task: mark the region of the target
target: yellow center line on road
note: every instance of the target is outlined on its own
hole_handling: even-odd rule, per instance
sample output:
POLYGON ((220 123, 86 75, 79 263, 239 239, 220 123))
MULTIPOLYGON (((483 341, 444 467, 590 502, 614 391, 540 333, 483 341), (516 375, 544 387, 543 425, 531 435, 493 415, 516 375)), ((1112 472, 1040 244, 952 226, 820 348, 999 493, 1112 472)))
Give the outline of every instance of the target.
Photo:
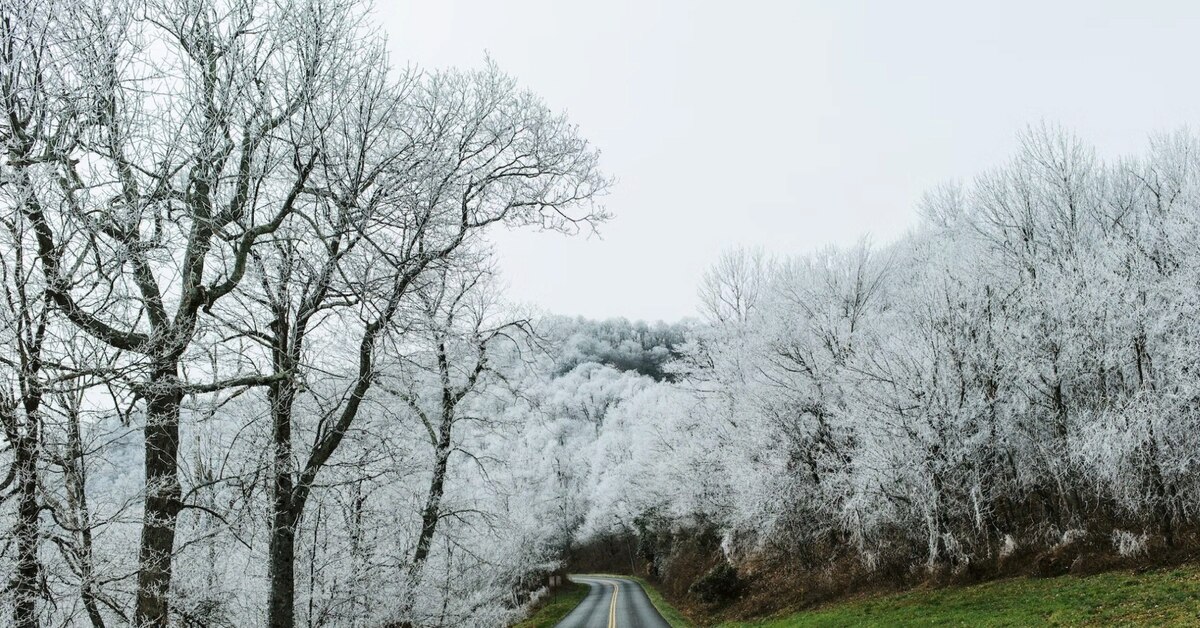
POLYGON ((613 587, 613 593, 610 605, 610 610, 608 628, 616 628, 616 613, 619 590, 619 583, 615 581, 608 581, 613 587))

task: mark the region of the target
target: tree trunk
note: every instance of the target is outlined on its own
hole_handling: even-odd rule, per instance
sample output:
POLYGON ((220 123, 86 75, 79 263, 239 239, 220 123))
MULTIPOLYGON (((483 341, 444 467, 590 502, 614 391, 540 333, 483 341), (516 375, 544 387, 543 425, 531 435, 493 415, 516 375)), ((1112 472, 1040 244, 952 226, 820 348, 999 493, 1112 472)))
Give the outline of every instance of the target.
POLYGON ((428 557, 440 515, 440 505, 444 492, 444 485, 450 452, 451 436, 453 421, 453 403, 450 397, 450 391, 447 387, 444 392, 443 411, 435 454, 435 462, 429 490, 423 511, 421 529, 408 574, 409 585, 402 611, 403 622, 400 626, 412 626, 411 614, 416 600, 416 587, 420 582, 424 565, 428 557))
MULTIPOLYGON (((272 518, 269 553, 269 574, 268 627, 273 628, 294 628, 294 615, 295 582, 294 575, 296 525, 300 516, 294 497, 294 485, 291 438, 292 420, 292 406, 295 395, 295 383, 290 377, 270 385, 268 398, 271 405, 273 442, 273 487, 272 518)), ((276 368, 287 367, 279 362, 287 347, 277 347, 276 368)))
POLYGON ((38 465, 40 454, 41 405, 43 398, 43 390, 40 378, 41 362, 40 353, 43 324, 34 335, 34 341, 25 346, 26 354, 19 377, 21 390, 23 422, 18 421, 15 410, 10 418, 9 437, 13 444, 18 486, 17 520, 14 532, 16 543, 16 572, 13 586, 13 623, 18 628, 37 628, 39 624, 37 609, 41 571, 38 555, 39 537, 38 465))
MULTIPOLYGON (((440 443, 437 453, 433 475, 422 517, 422 524, 421 531, 410 568, 410 576, 414 584, 419 580, 420 572, 430 552, 433 538, 440 515, 440 504, 444 491, 444 484, 449 455, 448 442, 444 448, 440 443)), ((444 434, 449 435, 448 429, 444 434)))
POLYGON ((144 432, 146 500, 139 552, 138 590, 134 624, 141 628, 165 628, 169 622, 169 600, 177 516, 180 510, 181 488, 178 476, 179 417, 182 394, 177 381, 178 359, 167 359, 156 362, 148 386, 149 394, 144 432))
POLYGON ((275 511, 269 549, 270 556, 269 571, 270 586, 268 614, 268 627, 273 628, 292 628, 294 624, 294 602, 295 598, 294 585, 295 542, 297 518, 286 512, 275 511))
POLYGON ((16 451, 19 487, 18 519, 15 532, 17 548, 17 571, 14 585, 14 625, 18 628, 37 628, 39 624, 37 613, 37 605, 40 574, 40 564, 38 560, 39 532, 38 520, 40 509, 37 496, 38 437, 36 427, 36 410, 31 414, 26 410, 26 433, 18 441, 16 451))
POLYGON ((81 583, 81 598, 93 628, 105 628, 105 623, 99 609, 99 590, 95 580, 92 529, 86 491, 86 469, 84 461, 85 454, 80 429, 79 413, 75 407, 70 407, 68 411, 67 457, 62 463, 66 477, 68 503, 73 512, 75 530, 78 535, 79 548, 77 553, 81 583))

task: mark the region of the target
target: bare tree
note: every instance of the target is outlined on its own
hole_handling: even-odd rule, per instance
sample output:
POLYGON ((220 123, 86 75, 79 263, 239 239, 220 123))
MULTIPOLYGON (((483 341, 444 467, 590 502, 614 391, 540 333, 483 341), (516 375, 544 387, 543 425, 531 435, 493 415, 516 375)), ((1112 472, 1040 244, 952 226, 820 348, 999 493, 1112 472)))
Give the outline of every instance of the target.
POLYGON ((30 202, 29 178, 25 173, 25 161, 49 147, 39 130, 50 111, 39 84, 45 55, 59 34, 51 18, 41 12, 54 8, 49 3, 29 2, 5 10, 0 17, 0 95, 5 109, 0 131, 5 156, 0 162, 0 190, 6 210, 0 217, 3 233, 0 260, 0 279, 3 300, 0 311, 0 336, 4 339, 0 362, 14 373, 13 380, 0 382, 0 425, 14 458, 0 485, 0 491, 12 491, 0 500, 15 496, 17 504, 12 536, 16 539, 15 572, 12 576, 13 611, 12 624, 21 628, 39 626, 37 607, 42 567, 38 558, 39 530, 38 466, 40 457, 43 400, 45 393, 44 347, 46 343, 50 313, 46 283, 36 263, 36 249, 27 234, 30 224, 24 213, 8 210, 30 202))
MULTIPOLYGON (((190 3, 115 0, 94 5, 64 4, 47 20, 68 33, 37 54, 7 61, 5 100, 10 181, 20 199, 18 206, 33 233, 48 295, 60 313, 79 329, 130 355, 141 376, 130 384, 144 405, 145 499, 135 624, 167 624, 177 517, 184 508, 178 470, 180 405, 185 395, 257 381, 253 375, 195 383, 185 381, 180 367, 194 341, 203 334, 202 313, 238 287, 253 248, 287 219, 315 161, 315 150, 293 150, 279 138, 304 136, 323 116, 315 109, 318 95, 335 93, 356 49, 355 14, 346 3, 265 4, 218 0, 190 3)), ((5 18, 10 50, 38 26, 39 8, 5 18)))
POLYGON ((771 262, 761 249, 736 248, 722 253, 717 262, 705 272, 698 290, 701 310, 712 322, 725 324, 745 322, 759 304, 764 294, 770 270, 771 262))
POLYGON ((41 278, 28 254, 23 221, 19 214, 1 217, 5 232, 5 250, 11 254, 0 257, 0 284, 2 288, 3 306, 0 310, 0 336, 6 349, 0 356, 0 363, 15 372, 15 382, 4 381, 0 390, 0 427, 13 455, 12 463, 0 483, 0 491, 12 491, 0 498, 0 502, 15 496, 17 504, 13 533, 16 543, 16 573, 12 576, 13 610, 13 626, 29 628, 39 625, 37 603, 40 597, 41 564, 38 558, 40 501, 38 496, 43 400, 45 393, 44 347, 47 339, 49 309, 41 278))
POLYGON ((456 440, 455 427, 461 422, 470 421, 487 424, 488 418, 474 415, 467 406, 468 397, 485 388, 489 379, 505 378, 489 361, 498 344, 504 343, 517 350, 533 335, 529 322, 524 319, 506 320, 497 313, 499 303, 492 283, 493 269, 469 258, 439 265, 414 295, 419 320, 407 342, 412 351, 400 361, 405 383, 394 390, 424 427, 432 453, 428 487, 421 512, 419 532, 408 567, 408 596, 401 612, 410 624, 415 596, 441 520, 452 513, 443 507, 451 455, 457 451, 470 456, 456 440))
MULTIPOLYGON (((171 602, 181 579, 173 577, 184 512, 224 523, 213 492, 220 482, 238 483, 197 455, 194 475, 181 470, 181 434, 192 428, 191 408, 218 408, 250 387, 265 387, 271 414, 270 625, 294 625, 296 536, 309 496, 353 425, 379 374, 380 343, 402 338, 415 321, 406 303, 413 288, 447 278, 430 272, 465 248, 475 248, 493 225, 524 226, 573 233, 607 217, 594 203, 610 183, 597 169, 598 154, 567 121, 490 64, 476 72, 405 73, 393 78, 380 39, 363 26, 364 6, 351 0, 258 3, 241 0, 102 0, 92 3, 16 0, 0 17, 0 142, 0 185, 3 189, 5 287, 14 352, 5 356, 18 375, 0 416, 17 460, 11 478, 19 493, 15 622, 25 627, 37 623, 39 512, 49 510, 58 524, 53 537, 76 575, 87 618, 98 627, 112 616, 139 626, 164 626, 185 611, 171 602), (91 386, 109 414, 141 425, 143 481, 138 567, 104 580, 96 572, 81 405, 91 386), (48 452, 39 438, 44 381, 64 381, 52 394, 64 433, 48 452), (312 354, 312 338, 344 340, 350 364, 312 354), (38 499, 38 460, 61 472, 62 484, 38 499), (134 578, 137 585, 130 605, 103 592, 104 583, 134 578), (62 332, 51 379, 45 374, 44 339, 49 330, 62 332), (101 347, 88 355, 65 347, 80 332, 101 347)), ((421 543, 427 555, 434 526, 421 543)))
POLYGON ((401 304, 428 268, 474 242, 493 224, 536 225, 569 233, 605 217, 591 202, 609 183, 596 169, 596 154, 567 123, 493 67, 474 73, 452 72, 413 76, 383 93, 364 88, 348 133, 327 133, 321 141, 347 142, 335 161, 323 158, 297 199, 311 209, 304 231, 277 245, 271 258, 262 257, 262 299, 271 313, 270 331, 261 337, 273 355, 270 391, 274 446, 270 626, 294 625, 294 553, 297 526, 320 471, 331 459, 354 422, 377 377, 377 347, 382 339, 409 326, 401 304), (342 387, 320 403, 307 455, 297 453, 293 437, 296 402, 306 372, 314 368, 305 343, 333 313, 357 331, 358 365, 342 387), (298 238, 311 238, 314 247, 300 246, 298 238))

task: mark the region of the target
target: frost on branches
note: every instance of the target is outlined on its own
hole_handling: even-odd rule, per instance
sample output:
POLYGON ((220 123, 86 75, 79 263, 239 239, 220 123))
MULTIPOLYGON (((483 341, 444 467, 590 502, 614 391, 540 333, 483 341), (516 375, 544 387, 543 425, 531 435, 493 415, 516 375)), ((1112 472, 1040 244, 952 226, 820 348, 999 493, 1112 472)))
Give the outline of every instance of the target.
POLYGON ((778 259, 751 249, 721 255, 698 287, 700 319, 669 325, 560 318, 526 311, 505 299, 488 236, 497 226, 579 233, 609 218, 596 201, 610 186, 596 151, 571 123, 494 66, 436 72, 391 67, 364 5, 354 1, 12 0, 0 17, 0 429, 1 622, 17 626, 499 626, 521 617, 547 580, 593 538, 636 534, 638 559, 669 572, 672 534, 703 533, 736 568, 783 561, 800 571, 836 566, 851 573, 952 571, 1081 544, 1116 557, 1145 557, 1194 543, 1200 496, 1200 289, 1200 140, 1186 132, 1154 139, 1143 156, 1105 163, 1082 142, 1054 128, 1031 129, 1014 160, 966 185, 937 189, 922 203, 920 224, 903 239, 778 259))

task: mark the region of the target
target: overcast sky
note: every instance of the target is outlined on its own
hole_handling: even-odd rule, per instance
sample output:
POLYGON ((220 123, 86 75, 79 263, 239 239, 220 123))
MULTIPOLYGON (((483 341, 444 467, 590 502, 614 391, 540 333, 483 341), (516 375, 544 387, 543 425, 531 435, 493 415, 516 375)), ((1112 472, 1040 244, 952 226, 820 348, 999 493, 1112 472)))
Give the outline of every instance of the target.
POLYGON ((601 150, 604 168, 618 179, 605 204, 616 217, 592 240, 537 233, 503 233, 498 237, 503 269, 513 297, 556 313, 670 320, 695 314, 697 279, 723 248, 753 244, 784 255, 869 236, 880 242, 896 238, 915 223, 915 202, 931 187, 949 180, 962 180, 1005 161, 1015 148, 1015 134, 1029 123, 1056 122, 1076 131, 1107 157, 1141 150, 1148 135, 1200 121, 1200 2, 863 2, 566 0, 377 0, 377 10, 397 63, 430 67, 479 66, 486 55, 573 120, 601 150))

